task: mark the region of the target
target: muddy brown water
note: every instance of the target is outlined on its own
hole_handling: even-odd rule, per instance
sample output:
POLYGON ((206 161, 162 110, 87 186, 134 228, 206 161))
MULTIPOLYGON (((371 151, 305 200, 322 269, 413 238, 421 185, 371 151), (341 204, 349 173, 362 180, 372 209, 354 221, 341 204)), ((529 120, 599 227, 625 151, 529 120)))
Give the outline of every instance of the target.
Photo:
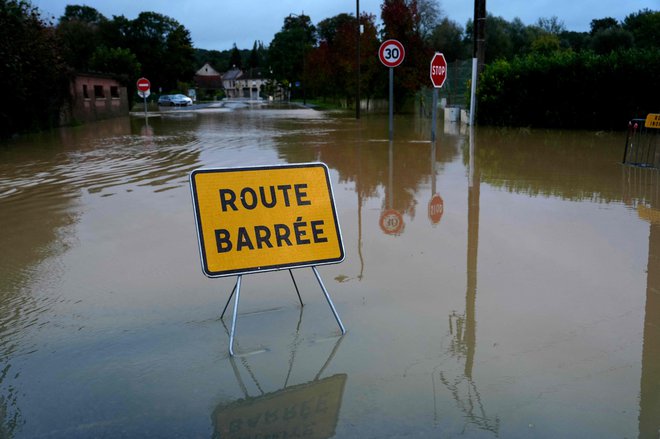
POLYGON ((117 437, 535 437, 658 438, 660 424, 660 180, 657 171, 620 165, 625 134, 477 128, 439 124, 438 141, 431 145, 429 121, 409 116, 395 117, 394 143, 387 142, 387 117, 371 116, 356 122, 348 115, 261 106, 196 112, 174 111, 158 117, 119 119, 19 138, 0 145, 0 437, 34 438, 117 437), (322 161, 329 167, 346 254, 344 262, 318 268, 348 332, 342 337, 310 268, 294 270, 305 306, 301 308, 287 271, 244 276, 237 322, 236 357, 228 356, 230 318, 218 319, 235 278, 208 279, 201 272, 188 177, 197 168, 311 162, 322 161))

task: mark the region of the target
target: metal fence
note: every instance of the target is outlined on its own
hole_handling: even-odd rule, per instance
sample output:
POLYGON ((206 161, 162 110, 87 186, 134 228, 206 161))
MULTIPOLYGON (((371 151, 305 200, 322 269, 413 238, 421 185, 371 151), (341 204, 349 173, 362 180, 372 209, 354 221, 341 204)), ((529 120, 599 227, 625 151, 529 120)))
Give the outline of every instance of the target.
POLYGON ((657 128, 648 128, 645 119, 634 119, 629 122, 623 157, 623 163, 634 166, 660 168, 660 130, 657 128))
MULTIPOLYGON (((469 84, 471 79, 472 65, 472 60, 460 60, 448 63, 447 70, 447 78, 442 88, 439 89, 438 95, 440 100, 444 99, 444 105, 451 107, 459 107, 465 110, 469 105, 469 84)), ((424 88, 417 94, 418 111, 425 116, 430 117, 433 88, 424 88)))

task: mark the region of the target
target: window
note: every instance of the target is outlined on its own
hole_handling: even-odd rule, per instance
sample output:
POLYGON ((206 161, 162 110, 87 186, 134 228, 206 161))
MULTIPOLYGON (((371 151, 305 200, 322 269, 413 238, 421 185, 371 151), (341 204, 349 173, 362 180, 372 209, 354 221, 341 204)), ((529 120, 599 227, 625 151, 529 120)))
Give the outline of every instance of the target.
POLYGON ((83 94, 84 99, 89 99, 89 95, 88 88, 87 84, 83 84, 82 86, 83 94))
POLYGON ((112 98, 120 98, 119 91, 119 87, 117 86, 111 86, 110 89, 110 93, 112 98))
POLYGON ((94 92, 95 98, 105 98, 103 86, 101 85, 94 85, 94 92))

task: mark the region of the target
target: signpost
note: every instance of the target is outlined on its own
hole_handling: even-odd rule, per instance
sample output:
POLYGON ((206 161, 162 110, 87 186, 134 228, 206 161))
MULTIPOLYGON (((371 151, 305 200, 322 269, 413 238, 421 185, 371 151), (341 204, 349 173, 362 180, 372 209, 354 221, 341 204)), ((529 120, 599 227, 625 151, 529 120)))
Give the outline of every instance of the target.
POLYGON ((434 88, 433 92, 432 115, 432 129, 431 140, 435 142, 436 134, 437 104, 438 98, 438 89, 442 87, 447 77, 447 63, 443 53, 436 52, 433 57, 430 64, 430 78, 434 88))
POLYGON ((316 269, 317 265, 339 263, 344 259, 344 250, 327 168, 324 163, 309 163, 288 165, 238 168, 198 169, 190 174, 191 189, 203 272, 209 277, 238 276, 227 306, 235 290, 236 294, 230 339, 230 352, 233 356, 233 342, 242 275, 260 272, 289 269, 293 280, 292 268, 312 267, 342 332, 346 332, 316 269))
POLYGON ((138 91, 138 95, 144 99, 144 105, 145 117, 147 117, 147 104, 146 99, 150 94, 150 85, 151 87, 150 81, 146 78, 142 77, 137 80, 136 85, 138 91))
POLYGON ((393 141, 393 86, 394 74, 393 68, 399 66, 403 61, 405 57, 405 50, 403 45, 397 40, 393 39, 389 39, 382 43, 379 49, 379 59, 385 66, 389 68, 389 140, 393 141))

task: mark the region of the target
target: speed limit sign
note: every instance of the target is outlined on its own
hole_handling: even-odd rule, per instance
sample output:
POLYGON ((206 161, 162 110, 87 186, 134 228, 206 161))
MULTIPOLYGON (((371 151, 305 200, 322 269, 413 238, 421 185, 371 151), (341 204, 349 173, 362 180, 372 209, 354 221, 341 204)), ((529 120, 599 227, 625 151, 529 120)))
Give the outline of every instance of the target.
POLYGON ((390 39, 383 42, 379 49, 379 58, 382 63, 387 67, 396 67, 402 63, 404 59, 405 55, 405 50, 403 46, 399 41, 394 39, 390 39))

